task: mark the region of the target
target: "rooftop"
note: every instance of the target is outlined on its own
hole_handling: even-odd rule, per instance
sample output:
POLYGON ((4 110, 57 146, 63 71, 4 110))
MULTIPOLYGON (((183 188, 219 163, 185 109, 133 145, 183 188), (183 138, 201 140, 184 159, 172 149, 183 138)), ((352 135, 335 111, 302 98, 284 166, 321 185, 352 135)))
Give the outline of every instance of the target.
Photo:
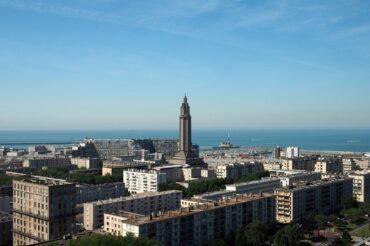
POLYGON ((153 197, 158 196, 171 194, 180 193, 182 194, 182 192, 177 190, 168 190, 170 191, 154 192, 149 192, 141 193, 129 196, 116 198, 112 198, 104 200, 100 200, 88 203, 86 204, 99 205, 108 204, 123 201, 132 200, 140 198, 149 197, 153 197))
POLYGON ((251 185, 261 184, 263 183, 280 181, 280 179, 278 178, 263 178, 265 179, 258 180, 247 182, 237 183, 226 185, 226 187, 237 187, 251 185))
POLYGON ((277 188, 276 191, 284 191, 299 190, 308 189, 319 186, 323 185, 328 184, 346 181, 348 180, 352 180, 352 178, 342 177, 336 177, 338 178, 324 179, 309 182, 303 181, 298 182, 293 186, 289 186, 277 188))
MULTIPOLYGON (((141 215, 128 212, 124 211, 118 211, 111 213, 104 213, 107 214, 121 217, 123 221, 128 224, 136 225, 140 225, 153 222, 158 221, 184 216, 191 214, 199 213, 207 210, 211 210, 229 206, 231 205, 244 203, 258 200, 270 197, 274 197, 274 193, 260 193, 258 194, 240 195, 236 195, 229 198, 217 201, 211 202, 207 201, 199 206, 192 208, 182 208, 175 210, 164 212, 160 212, 154 215, 141 215)), ((195 199, 194 201, 202 201, 204 200, 195 199)), ((194 200, 190 199, 189 198, 189 202, 194 200)))
POLYGON ((19 182, 23 182, 35 184, 42 185, 53 186, 68 185, 72 185, 73 183, 68 182, 62 179, 58 179, 46 177, 38 176, 29 176, 31 177, 26 177, 23 179, 18 181, 14 180, 13 183, 19 182))

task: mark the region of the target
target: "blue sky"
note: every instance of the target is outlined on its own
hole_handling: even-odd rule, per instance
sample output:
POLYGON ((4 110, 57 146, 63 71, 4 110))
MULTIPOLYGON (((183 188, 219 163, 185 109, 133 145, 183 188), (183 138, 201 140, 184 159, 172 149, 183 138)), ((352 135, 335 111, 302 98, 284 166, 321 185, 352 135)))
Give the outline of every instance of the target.
POLYGON ((200 129, 283 128, 370 128, 370 1, 345 0, 311 1, 284 0, 266 1, 218 0, 137 0, 133 1, 113 0, 0 0, 0 129, 177 129, 179 109, 184 92, 188 93, 193 119, 193 127, 200 129))

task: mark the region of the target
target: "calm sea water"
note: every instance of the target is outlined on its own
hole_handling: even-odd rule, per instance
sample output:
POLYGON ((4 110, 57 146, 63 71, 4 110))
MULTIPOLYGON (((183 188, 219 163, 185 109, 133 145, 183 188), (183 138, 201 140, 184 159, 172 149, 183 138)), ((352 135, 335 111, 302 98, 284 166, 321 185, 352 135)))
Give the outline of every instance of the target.
MULTIPOLYGON (((237 130, 229 131, 232 143, 244 146, 271 147, 278 145, 284 147, 293 145, 298 146, 304 149, 319 150, 333 150, 363 152, 370 152, 370 128, 363 130, 237 130)), ((0 146, 3 145, 11 147, 26 148, 29 144, 46 143, 67 143, 78 142, 86 137, 89 138, 114 138, 118 139, 123 138, 177 138, 179 133, 175 130, 116 130, 112 131, 108 130, 66 130, 64 131, 0 131, 0 146)), ((226 140, 228 131, 216 130, 193 130, 193 142, 204 148, 218 145, 220 141, 226 140)))

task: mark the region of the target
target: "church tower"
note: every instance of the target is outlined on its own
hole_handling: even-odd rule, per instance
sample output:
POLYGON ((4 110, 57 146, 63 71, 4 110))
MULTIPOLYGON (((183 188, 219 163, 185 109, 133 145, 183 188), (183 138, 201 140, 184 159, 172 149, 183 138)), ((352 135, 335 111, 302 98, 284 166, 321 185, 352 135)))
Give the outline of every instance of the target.
POLYGON ((181 106, 180 114, 179 127, 179 151, 184 151, 187 155, 187 153, 191 152, 192 147, 191 134, 191 122, 190 107, 187 101, 187 99, 186 94, 184 98, 183 97, 183 102, 181 106))
POLYGON ((187 164, 192 166, 207 167, 202 158, 199 158, 199 153, 193 150, 192 139, 191 118, 190 111, 190 107, 188 103, 188 99, 185 94, 180 110, 179 125, 179 147, 178 151, 173 158, 169 160, 169 164, 177 164, 183 165, 187 164))

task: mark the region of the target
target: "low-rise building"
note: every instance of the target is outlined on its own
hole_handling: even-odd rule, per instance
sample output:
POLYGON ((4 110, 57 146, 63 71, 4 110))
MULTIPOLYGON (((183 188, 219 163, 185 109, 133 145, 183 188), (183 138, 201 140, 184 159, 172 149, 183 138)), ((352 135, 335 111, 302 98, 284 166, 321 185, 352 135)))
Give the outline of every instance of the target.
POLYGON ((129 192, 133 194, 149 192, 157 192, 160 184, 166 183, 167 181, 166 177, 166 173, 159 173, 154 170, 141 170, 129 169, 131 170, 123 171, 123 182, 125 183, 125 187, 127 188, 129 192))
POLYGON ((183 176, 185 181, 193 180, 196 179, 201 178, 201 170, 203 170, 199 167, 187 167, 182 169, 183 176))
POLYGON ((294 222, 300 222, 308 215, 312 213, 317 214, 330 214, 336 212, 342 209, 345 202, 352 199, 352 188, 353 190, 352 178, 335 178, 337 179, 320 180, 309 183, 303 182, 292 186, 279 188, 275 190, 276 198, 276 210, 277 208, 276 219, 278 222, 286 224, 294 222))
POLYGON ((103 200, 84 204, 84 217, 83 222, 85 230, 93 230, 103 225, 104 213, 108 213, 120 210, 141 214, 145 215, 154 212, 164 211, 176 209, 180 207, 180 202, 182 198, 182 192, 180 191, 173 190, 171 191, 157 192, 143 193, 131 196, 112 199, 103 200))
POLYGON ((356 171, 358 172, 353 172, 349 174, 349 177, 353 178, 353 197, 359 202, 369 202, 370 200, 370 172, 366 171, 356 171))
POLYGON ((184 180, 183 174, 182 171, 183 166, 181 165, 167 165, 163 166, 153 167, 152 170, 154 170, 158 172, 159 173, 165 173, 167 182, 175 182, 184 180))
POLYGON ((92 169, 99 168, 101 162, 99 158, 85 157, 87 158, 79 157, 73 157, 75 158, 71 158, 71 164, 76 166, 81 169, 92 169))
POLYGON ((159 241, 161 245, 168 246, 191 245, 205 245, 212 240, 225 237, 236 231, 246 225, 257 221, 266 224, 270 224, 274 223, 275 207, 275 196, 271 193, 267 194, 260 194, 245 196, 237 196, 215 202, 197 201, 198 205, 157 214, 143 215, 136 214, 119 211, 114 213, 104 213, 104 231, 116 235, 124 236, 128 234, 134 234, 135 236, 152 239, 159 241))

